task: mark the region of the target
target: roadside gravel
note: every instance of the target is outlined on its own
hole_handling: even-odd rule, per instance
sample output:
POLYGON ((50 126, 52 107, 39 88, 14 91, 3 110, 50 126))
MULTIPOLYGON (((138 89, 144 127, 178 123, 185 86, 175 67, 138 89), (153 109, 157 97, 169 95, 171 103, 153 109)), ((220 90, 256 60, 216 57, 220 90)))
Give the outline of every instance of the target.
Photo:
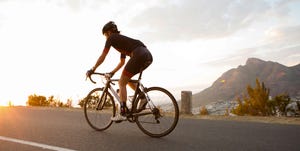
POLYGON ((181 118, 188 118, 197 119, 216 120, 224 120, 233 121, 252 122, 257 122, 275 124, 285 124, 296 125, 300 125, 300 117, 275 117, 265 116, 267 117, 259 116, 223 116, 205 115, 181 115, 181 118))

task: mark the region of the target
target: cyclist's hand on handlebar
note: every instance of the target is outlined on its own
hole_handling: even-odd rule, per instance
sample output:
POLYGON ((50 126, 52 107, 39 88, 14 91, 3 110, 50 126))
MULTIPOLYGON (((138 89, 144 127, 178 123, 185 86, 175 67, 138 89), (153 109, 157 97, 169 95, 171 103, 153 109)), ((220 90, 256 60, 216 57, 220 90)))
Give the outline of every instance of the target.
POLYGON ((90 77, 94 72, 94 70, 92 69, 88 70, 86 73, 86 77, 90 77))
POLYGON ((105 75, 111 78, 112 76, 113 78, 114 74, 113 72, 108 72, 110 73, 106 73, 105 75))

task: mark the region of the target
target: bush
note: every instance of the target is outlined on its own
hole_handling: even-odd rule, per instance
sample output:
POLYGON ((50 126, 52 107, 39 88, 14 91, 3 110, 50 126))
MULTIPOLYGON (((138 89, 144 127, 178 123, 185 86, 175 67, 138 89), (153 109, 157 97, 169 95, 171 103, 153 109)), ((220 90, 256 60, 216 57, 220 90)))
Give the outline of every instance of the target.
POLYGON ((277 111, 280 114, 278 115, 286 116, 287 114, 287 109, 286 111, 287 106, 291 101, 290 97, 286 94, 282 94, 277 96, 271 101, 272 103, 271 102, 272 106, 272 110, 275 115, 277 111))
POLYGON ((238 106, 230 111, 234 114, 242 116, 244 115, 261 116, 268 116, 275 115, 278 113, 281 115, 287 115, 286 107, 291 102, 290 98, 287 94, 283 94, 276 96, 273 100, 269 100, 269 94, 270 90, 269 89, 265 87, 264 82, 260 83, 258 79, 256 79, 256 86, 257 87, 253 88, 249 85, 247 87, 248 97, 244 96, 243 101, 239 98, 237 99, 238 105, 238 106))
POLYGON ((238 106, 234 109, 231 112, 237 115, 243 115, 262 116, 271 115, 272 113, 268 105, 269 105, 268 100, 269 102, 269 94, 270 90, 269 89, 265 87, 264 83, 260 83, 258 79, 256 79, 256 86, 257 87, 253 88, 249 85, 247 87, 248 97, 244 96, 244 101, 242 102, 239 97, 238 100, 237 98, 238 106))
POLYGON ((29 96, 28 95, 28 100, 27 102, 29 106, 48 106, 49 104, 49 100, 48 102, 45 96, 41 96, 34 94, 29 96))
POLYGON ((67 100, 67 104, 65 104, 58 99, 55 99, 54 96, 52 96, 48 97, 48 100, 45 96, 33 94, 33 95, 28 96, 27 105, 30 106, 43 106, 60 107, 71 107, 72 103, 72 100, 70 99, 67 100))
POLYGON ((208 115, 209 114, 207 108, 204 106, 202 106, 200 110, 200 115, 208 115))

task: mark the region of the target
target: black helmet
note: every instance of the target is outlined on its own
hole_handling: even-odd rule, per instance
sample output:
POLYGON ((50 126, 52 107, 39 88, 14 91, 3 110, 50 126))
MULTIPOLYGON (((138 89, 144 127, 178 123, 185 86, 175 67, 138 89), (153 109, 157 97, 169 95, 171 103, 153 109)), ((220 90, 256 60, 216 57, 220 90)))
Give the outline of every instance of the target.
POLYGON ((112 31, 114 33, 120 33, 118 30, 117 25, 112 21, 109 22, 103 26, 102 31, 103 34, 107 32, 108 31, 112 31))

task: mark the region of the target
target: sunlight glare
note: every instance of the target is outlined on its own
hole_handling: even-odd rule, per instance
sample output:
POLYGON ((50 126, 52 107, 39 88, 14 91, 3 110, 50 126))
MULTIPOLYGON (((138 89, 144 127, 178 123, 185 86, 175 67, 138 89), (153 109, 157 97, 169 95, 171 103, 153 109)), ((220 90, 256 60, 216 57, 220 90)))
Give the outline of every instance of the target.
POLYGON ((9 106, 9 102, 4 101, 0 101, 0 107, 9 106))

